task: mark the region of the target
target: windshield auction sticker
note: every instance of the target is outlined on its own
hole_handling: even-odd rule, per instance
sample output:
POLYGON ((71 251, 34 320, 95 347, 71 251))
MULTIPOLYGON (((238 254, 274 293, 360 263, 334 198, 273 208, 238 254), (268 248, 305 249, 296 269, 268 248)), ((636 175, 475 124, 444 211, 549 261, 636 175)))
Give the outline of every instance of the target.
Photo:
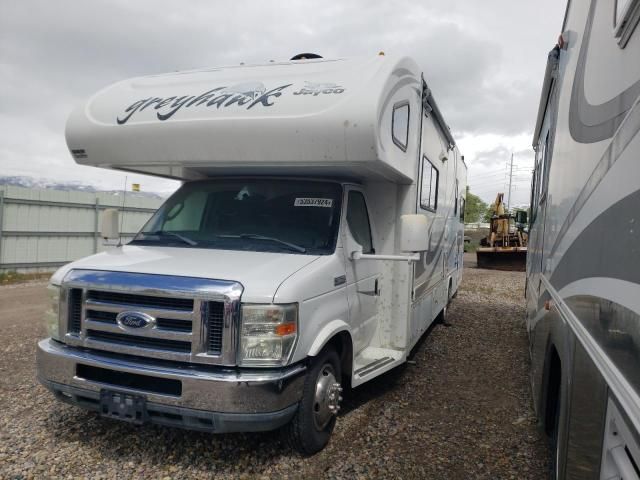
POLYGON ((328 207, 328 208, 332 207, 333 199, 317 198, 296 198, 293 206, 300 207, 328 207))

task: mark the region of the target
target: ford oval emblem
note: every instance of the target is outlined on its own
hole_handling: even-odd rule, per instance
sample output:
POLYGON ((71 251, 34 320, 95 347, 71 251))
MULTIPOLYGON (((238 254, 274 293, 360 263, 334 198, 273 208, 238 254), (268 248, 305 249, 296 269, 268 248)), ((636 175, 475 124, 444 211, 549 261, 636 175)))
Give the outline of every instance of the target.
POLYGON ((116 321, 120 327, 126 329, 140 329, 151 328, 155 325, 156 319, 150 315, 141 312, 129 311, 125 311, 117 314, 116 321))

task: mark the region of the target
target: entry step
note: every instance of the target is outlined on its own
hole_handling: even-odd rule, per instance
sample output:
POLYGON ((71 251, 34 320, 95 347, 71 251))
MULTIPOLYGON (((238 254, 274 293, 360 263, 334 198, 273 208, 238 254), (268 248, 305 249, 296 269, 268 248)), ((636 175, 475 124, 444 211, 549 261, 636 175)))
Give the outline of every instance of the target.
POLYGON ((356 358, 354 364, 353 386, 356 386, 393 368, 401 363, 405 360, 403 352, 398 350, 378 348, 376 347, 368 347, 361 352, 356 358))

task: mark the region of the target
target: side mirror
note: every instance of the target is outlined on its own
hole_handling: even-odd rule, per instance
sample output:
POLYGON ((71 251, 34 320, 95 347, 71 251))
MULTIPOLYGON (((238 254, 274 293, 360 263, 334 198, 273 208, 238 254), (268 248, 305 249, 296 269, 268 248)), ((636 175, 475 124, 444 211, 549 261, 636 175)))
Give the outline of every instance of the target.
POLYGON ((353 237, 348 229, 347 229, 345 237, 345 247, 348 253, 348 258, 351 260, 359 260, 363 252, 363 248, 353 237))
POLYGON ((400 216, 400 249, 404 252, 420 252, 429 250, 429 234, 427 217, 420 214, 409 214, 400 216))
POLYGON ((119 239, 120 235, 119 228, 119 213, 117 209, 107 209, 103 212, 102 221, 102 227, 101 234, 102 238, 106 240, 110 240, 119 239))

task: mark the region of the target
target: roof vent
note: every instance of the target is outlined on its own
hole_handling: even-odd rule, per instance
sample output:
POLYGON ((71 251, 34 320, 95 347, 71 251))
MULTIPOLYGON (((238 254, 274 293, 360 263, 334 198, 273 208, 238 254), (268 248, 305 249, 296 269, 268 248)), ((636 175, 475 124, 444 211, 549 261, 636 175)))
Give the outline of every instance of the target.
POLYGON ((292 61, 297 60, 318 59, 323 58, 323 57, 317 54, 313 53, 300 53, 298 54, 293 56, 290 60, 292 61))

